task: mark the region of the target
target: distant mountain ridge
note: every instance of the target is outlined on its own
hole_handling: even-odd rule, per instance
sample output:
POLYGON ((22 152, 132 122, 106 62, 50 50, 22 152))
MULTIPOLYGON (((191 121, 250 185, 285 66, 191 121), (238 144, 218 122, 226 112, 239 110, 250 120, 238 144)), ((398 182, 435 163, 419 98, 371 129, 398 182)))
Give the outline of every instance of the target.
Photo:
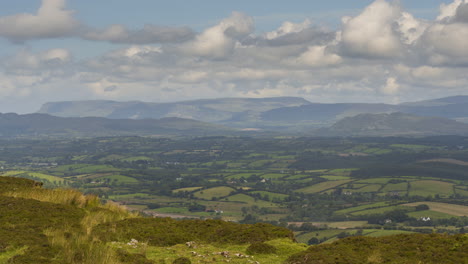
POLYGON ((447 118, 437 117, 424 117, 398 112, 389 114, 384 113, 380 114, 361 114, 351 117, 344 118, 330 127, 320 129, 315 131, 315 135, 320 136, 421 136, 444 135, 468 135, 468 124, 458 122, 447 118))
POLYGON ((297 97, 274 97, 272 98, 232 98, 206 99, 168 103, 156 103, 135 101, 123 102, 99 100, 95 101, 77 101, 53 102, 44 104, 38 112, 64 117, 104 117, 116 119, 136 119, 172 117, 178 117, 199 120, 209 122, 218 122, 235 118, 239 114, 247 111, 254 112, 262 112, 277 108, 291 106, 297 106, 311 103, 304 99, 297 97))
POLYGON ((256 128, 270 130, 295 131, 307 131, 312 128, 328 127, 343 118, 369 113, 374 114, 391 113, 398 112, 422 116, 443 117, 468 123, 468 96, 453 96, 444 98, 415 102, 411 102, 395 105, 380 103, 312 103, 300 97, 245 98, 231 98, 207 99, 169 103, 152 103, 135 101, 127 102, 105 101, 74 101, 45 103, 38 112, 63 117, 104 117, 112 119, 156 119, 168 117, 176 117, 193 119, 238 128, 256 128))
POLYGON ((0 137, 44 137, 42 136, 52 137, 56 136, 71 137, 75 136, 80 137, 111 136, 134 135, 164 135, 162 136, 177 135, 195 136, 206 135, 220 135, 229 134, 235 130, 220 125, 212 124, 194 120, 178 118, 146 119, 139 120, 125 119, 110 119, 99 117, 73 118, 58 117, 45 114, 32 114, 20 115, 12 113, 0 114, 0 137))

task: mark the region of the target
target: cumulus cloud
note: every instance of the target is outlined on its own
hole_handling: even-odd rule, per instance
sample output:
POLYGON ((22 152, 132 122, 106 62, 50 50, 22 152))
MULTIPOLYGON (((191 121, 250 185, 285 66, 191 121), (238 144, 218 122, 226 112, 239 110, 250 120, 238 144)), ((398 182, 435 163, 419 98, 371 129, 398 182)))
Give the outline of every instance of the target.
POLYGON ((196 36, 194 40, 187 43, 181 47, 182 51, 188 54, 217 58, 223 58, 232 52, 239 40, 249 35, 254 29, 254 22, 252 18, 242 13, 237 12, 233 12, 230 17, 226 18, 216 25, 205 30, 200 34, 196 36))
POLYGON ((73 12, 65 9, 65 0, 43 0, 41 5, 36 14, 30 14, 26 13, 22 14, 18 14, 10 16, 0 17, 0 36, 8 39, 14 42, 21 42, 32 39, 49 38, 54 38, 68 36, 72 34, 79 24, 72 16, 73 12))
POLYGON ((319 66, 325 66, 334 65, 339 63, 342 62, 342 58, 336 54, 330 52, 326 50, 326 46, 312 46, 308 48, 308 50, 299 56, 298 62, 306 65, 318 67, 319 66))
POLYGON ((129 44, 140 44, 163 43, 174 43, 186 41, 194 37, 194 33, 189 27, 167 27, 147 24, 140 30, 129 30, 122 25, 114 24, 103 30, 89 29, 82 34, 83 38, 88 40, 101 41, 106 41, 114 43, 129 44))
POLYGON ((356 56, 381 57, 392 57, 401 55, 402 48, 400 39, 393 26, 393 22, 397 20, 401 14, 401 8, 396 4, 391 4, 383 0, 377 0, 366 8, 362 13, 355 17, 344 18, 342 27, 341 38, 342 52, 347 55, 356 56))
MULTIPOLYGON (((276 29, 265 32, 255 32, 253 17, 237 12, 198 33, 186 27, 167 27, 147 25, 140 29, 130 29, 126 26, 115 24, 103 29, 81 26, 80 30, 72 28, 54 37, 72 36, 89 40, 122 44, 98 56, 77 61, 69 50, 60 47, 36 52, 21 46, 16 54, 0 59, 0 91, 4 97, 0 99, 0 107, 5 106, 11 98, 30 98, 30 102, 55 100, 100 99, 162 101, 225 97, 300 96, 313 101, 328 102, 377 101, 394 102, 400 98, 405 101, 465 93, 468 82, 466 71, 468 64, 468 43, 467 0, 458 0, 440 6, 440 15, 432 21, 418 18, 406 11, 395 2, 376 0, 355 16, 345 17, 337 30, 316 25, 309 20, 298 23, 285 22, 276 29)), ((43 7, 47 5, 49 12, 64 12, 75 24, 84 25, 73 20, 71 11, 64 11, 63 1, 44 1, 40 11, 30 17, 39 17, 45 21, 43 7)), ((4 34, 5 22, 21 15, 0 18, 0 35, 18 41, 55 36, 46 34, 12 38, 4 34)), ((12 24, 18 28, 23 24, 12 24)))
POLYGON ((302 23, 294 23, 287 21, 282 24, 277 30, 272 31, 265 34, 266 39, 270 40, 273 39, 293 33, 298 33, 307 29, 310 27, 311 23, 309 19, 305 19, 302 23))

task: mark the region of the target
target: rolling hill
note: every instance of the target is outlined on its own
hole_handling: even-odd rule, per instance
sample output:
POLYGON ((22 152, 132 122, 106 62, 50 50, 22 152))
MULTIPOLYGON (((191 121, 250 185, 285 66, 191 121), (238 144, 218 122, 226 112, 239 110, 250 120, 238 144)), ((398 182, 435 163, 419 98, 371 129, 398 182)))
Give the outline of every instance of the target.
POLYGON ((72 136, 84 137, 101 136, 134 135, 201 135, 222 135, 234 132, 234 130, 220 125, 212 124, 194 120, 172 117, 171 118, 135 120, 129 119, 110 119, 98 117, 72 118, 57 117, 45 114, 32 114, 20 115, 11 113, 0 114, 0 136, 6 137, 43 136, 63 136, 67 137, 72 136))
POLYGON ((344 118, 328 128, 323 128, 316 131, 315 134, 321 136, 418 136, 441 135, 468 135, 468 124, 458 122, 447 118, 437 117, 426 117, 397 112, 389 114, 360 114, 356 116, 344 118))

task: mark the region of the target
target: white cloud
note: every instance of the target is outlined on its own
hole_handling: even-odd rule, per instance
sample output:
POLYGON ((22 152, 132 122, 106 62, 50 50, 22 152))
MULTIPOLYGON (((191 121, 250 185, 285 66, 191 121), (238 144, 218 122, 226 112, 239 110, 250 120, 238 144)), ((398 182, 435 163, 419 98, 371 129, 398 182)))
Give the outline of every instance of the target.
POLYGON ((310 20, 306 19, 301 23, 294 23, 287 21, 282 24, 277 30, 269 32, 265 34, 266 39, 270 40, 273 39, 293 33, 297 33, 302 31, 310 27, 311 23, 310 20))
POLYGON ((457 0, 452 3, 447 5, 442 4, 440 14, 436 20, 427 29, 421 37, 420 43, 419 47, 423 50, 429 64, 434 65, 468 65, 468 0, 457 0))
POLYGON ((377 0, 366 8, 362 13, 355 17, 345 19, 343 22, 341 37, 343 53, 355 56, 380 57, 392 57, 401 55, 402 46, 398 35, 393 28, 393 23, 400 17, 401 13, 400 7, 395 4, 391 4, 383 0, 377 0))
POLYGON ((399 91, 400 86, 397 81, 396 78, 392 77, 388 77, 384 86, 382 86, 381 90, 384 94, 391 95, 397 94, 399 91))
POLYGON ((423 34, 429 25, 428 23, 419 19, 414 18, 411 14, 406 12, 402 12, 400 17, 397 19, 398 29, 401 34, 401 39, 403 43, 408 44, 414 44, 423 34))
POLYGON ((437 16, 436 21, 443 22, 447 21, 452 20, 455 16, 457 12, 458 7, 463 3, 467 3, 467 1, 465 0, 455 0, 455 1, 449 4, 446 4, 442 3, 440 7, 440 13, 438 17, 437 16))
MULTIPOLYGON (((331 102, 355 101, 394 102, 397 97, 407 101, 425 97, 441 97, 466 92, 468 81, 466 70, 468 66, 468 24, 466 20, 466 0, 442 6, 439 18, 432 21, 420 19, 405 11, 397 4, 382 0, 376 0, 356 16, 344 18, 341 27, 335 31, 317 26, 307 20, 301 23, 284 22, 278 29, 265 33, 254 33, 254 19, 244 14, 235 12, 215 25, 195 33, 184 27, 174 27, 168 28, 150 25, 138 30, 129 30, 126 25, 113 25, 101 30, 90 28, 73 29, 56 37, 69 36, 81 37, 91 40, 123 44, 101 55, 78 62, 69 50, 55 47, 44 51, 18 46, 17 53, 0 59, 0 107, 13 106, 9 101, 20 100, 37 109, 44 101, 97 99, 167 101, 235 96, 240 97, 285 96, 301 96, 314 101, 331 102)), ((72 19, 70 11, 64 11, 63 1, 44 1, 42 6, 48 6, 49 11, 41 11, 31 16, 44 18, 43 14, 50 12, 64 12, 72 19)), ((30 35, 15 40, 26 40, 48 35, 30 35)), ((0 21, 6 21, 16 16, 2 17, 0 21)))
POLYGON ((210 57, 215 58, 223 58, 233 51, 238 40, 252 33, 254 29, 254 23, 252 18, 244 14, 237 12, 233 12, 231 16, 223 20, 218 24, 205 30, 194 38, 196 39, 181 46, 182 52, 193 55, 210 57))
POLYGON ((320 67, 338 64, 342 62, 342 58, 334 53, 330 53, 326 50, 326 46, 310 46, 307 51, 300 55, 298 59, 298 62, 309 66, 320 67))
POLYGON ((65 0, 43 0, 41 5, 36 14, 30 14, 26 13, 22 14, 18 14, 10 16, 0 17, 0 36, 8 39, 14 42, 21 42, 32 39, 49 38, 54 38, 68 36, 72 34, 79 24, 72 16, 73 12, 65 9, 65 0))

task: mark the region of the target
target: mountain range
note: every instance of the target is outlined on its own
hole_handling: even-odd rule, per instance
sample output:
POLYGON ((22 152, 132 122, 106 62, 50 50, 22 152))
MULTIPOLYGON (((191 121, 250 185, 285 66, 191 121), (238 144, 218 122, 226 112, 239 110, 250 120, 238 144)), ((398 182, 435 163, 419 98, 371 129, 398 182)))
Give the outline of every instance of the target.
POLYGON ((468 124, 455 121, 447 118, 439 117, 432 117, 420 116, 398 112, 389 114, 384 113, 380 114, 361 114, 351 117, 346 117, 340 120, 330 127, 318 129, 310 132, 317 136, 403 136, 422 136, 445 135, 468 135, 468 124))
POLYGON ((330 126, 342 118, 354 116, 361 114, 374 114, 399 112, 423 116, 432 116, 443 117, 468 123, 468 96, 454 96, 424 101, 397 104, 369 103, 313 103, 298 97, 248 98, 232 98, 208 99, 167 103, 152 103, 135 101, 129 102, 101 101, 76 101, 54 102, 44 104, 38 112, 63 117, 103 117, 113 119, 158 119, 168 117, 175 117, 193 119, 201 121, 215 123, 237 128, 254 128, 272 130, 306 131, 310 128, 317 128, 330 126))
POLYGON ((246 131, 250 133, 269 132, 313 136, 416 136, 439 135, 468 135, 468 96, 455 96, 431 100, 406 103, 396 105, 371 103, 344 103, 330 104, 312 103, 302 98, 294 97, 259 98, 234 98, 212 99, 167 103, 124 102, 106 101, 76 101, 47 103, 42 106, 38 113, 22 115, 12 113, 0 114, 0 137, 57 136, 80 137, 134 135, 149 136, 203 136, 226 135, 245 135, 246 131))
POLYGON ((233 129, 219 125, 188 119, 178 118, 174 117, 158 119, 143 119, 139 120, 127 119, 111 119, 99 117, 86 117, 82 118, 70 117, 58 117, 45 114, 33 114, 19 115, 14 113, 0 114, 0 137, 41 137, 45 136, 52 137, 85 137, 108 136, 127 136, 131 135, 150 136, 170 136, 187 135, 198 136, 211 135, 230 134, 233 129))

